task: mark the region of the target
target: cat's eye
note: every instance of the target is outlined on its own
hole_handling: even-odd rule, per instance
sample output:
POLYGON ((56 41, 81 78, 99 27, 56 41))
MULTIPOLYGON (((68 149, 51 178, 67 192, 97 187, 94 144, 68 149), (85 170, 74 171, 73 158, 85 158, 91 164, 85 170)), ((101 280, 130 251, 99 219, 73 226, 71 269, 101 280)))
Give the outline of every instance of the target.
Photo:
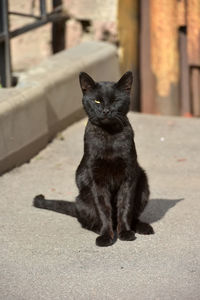
POLYGON ((94 99, 95 103, 99 104, 100 102, 100 101, 95 99, 95 101, 94 99))

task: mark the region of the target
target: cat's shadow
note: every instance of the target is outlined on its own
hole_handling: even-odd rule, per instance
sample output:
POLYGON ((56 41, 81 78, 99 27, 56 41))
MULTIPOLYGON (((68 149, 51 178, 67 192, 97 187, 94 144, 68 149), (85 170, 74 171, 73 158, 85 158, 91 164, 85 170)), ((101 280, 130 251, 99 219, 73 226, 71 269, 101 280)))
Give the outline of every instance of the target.
POLYGON ((152 223, 156 222, 164 217, 168 211, 181 201, 185 199, 183 198, 179 198, 181 199, 151 199, 148 204, 148 205, 145 210, 142 214, 140 218, 143 221, 148 223, 152 223))

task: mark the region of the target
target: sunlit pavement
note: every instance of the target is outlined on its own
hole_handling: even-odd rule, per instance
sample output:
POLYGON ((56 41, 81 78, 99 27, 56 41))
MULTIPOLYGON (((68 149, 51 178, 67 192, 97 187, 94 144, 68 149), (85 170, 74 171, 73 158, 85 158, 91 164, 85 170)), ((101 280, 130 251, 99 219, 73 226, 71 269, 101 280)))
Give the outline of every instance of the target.
POLYGON ((82 229, 76 219, 71 217, 49 211, 36 209, 32 205, 32 200, 35 195, 41 193, 50 199, 60 199, 73 201, 77 193, 74 177, 76 168, 81 158, 83 151, 83 136, 86 119, 73 125, 57 136, 57 138, 28 163, 0 177, 0 218, 1 222, 0 233, 0 299, 30 300, 51 299, 140 299, 200 299, 200 287, 199 283, 200 271, 200 120, 165 117, 146 116, 130 113, 129 117, 135 130, 135 138, 139 161, 146 170, 149 177, 151 192, 151 200, 142 219, 151 222, 156 235, 148 236, 137 235, 137 239, 132 242, 117 241, 112 247, 102 248, 95 246, 96 234, 82 229))

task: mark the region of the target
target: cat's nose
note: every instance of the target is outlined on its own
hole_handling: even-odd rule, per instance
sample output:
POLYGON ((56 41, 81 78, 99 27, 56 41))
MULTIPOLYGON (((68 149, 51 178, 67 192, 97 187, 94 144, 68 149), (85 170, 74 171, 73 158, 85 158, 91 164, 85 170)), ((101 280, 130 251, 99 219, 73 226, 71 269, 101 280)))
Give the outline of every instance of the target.
POLYGON ((103 111, 103 112, 106 116, 109 112, 109 109, 108 108, 104 108, 103 111))

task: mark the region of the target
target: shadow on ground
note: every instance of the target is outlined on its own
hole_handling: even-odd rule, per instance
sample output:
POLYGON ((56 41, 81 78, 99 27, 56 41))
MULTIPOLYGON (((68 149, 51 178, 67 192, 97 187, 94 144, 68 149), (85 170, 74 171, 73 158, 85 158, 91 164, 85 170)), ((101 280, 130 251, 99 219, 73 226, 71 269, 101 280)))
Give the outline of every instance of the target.
POLYGON ((181 199, 152 199, 150 200, 148 205, 144 212, 141 216, 141 220, 148 223, 152 223, 156 222, 164 217, 168 210, 172 208, 181 201, 185 199, 183 198, 179 198, 181 199))

